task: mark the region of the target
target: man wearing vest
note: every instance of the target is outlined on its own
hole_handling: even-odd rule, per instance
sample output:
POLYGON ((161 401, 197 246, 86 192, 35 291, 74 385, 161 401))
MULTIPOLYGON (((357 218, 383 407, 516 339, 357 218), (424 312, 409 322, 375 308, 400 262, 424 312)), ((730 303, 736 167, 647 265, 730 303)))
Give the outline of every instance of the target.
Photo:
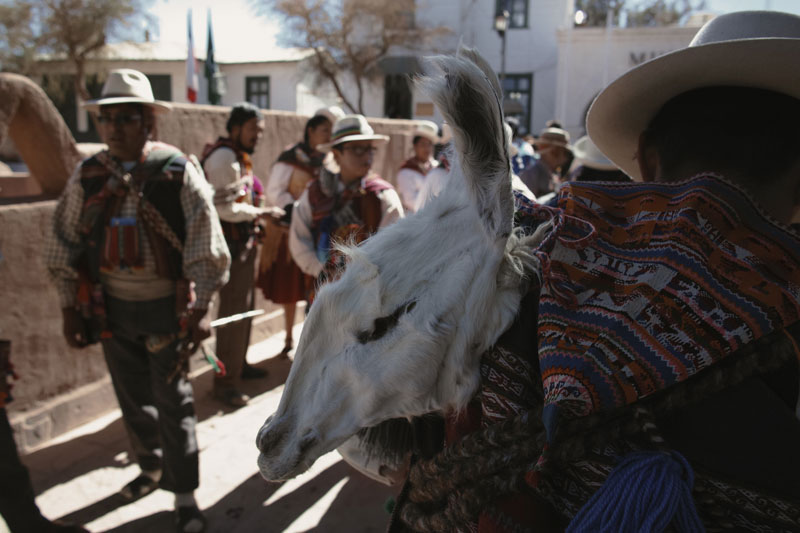
MULTIPOLYGON (((228 137, 220 137, 216 142, 205 147, 201 160, 208 180, 215 189, 214 201, 231 256, 230 278, 219 294, 219 317, 230 316, 252 310, 254 303, 254 283, 256 251, 255 238, 259 218, 270 215, 281 216, 284 210, 277 208, 265 208, 261 206, 262 194, 257 190, 258 180, 253 174, 251 156, 263 132, 263 118, 261 113, 254 105, 245 102, 235 105, 232 109, 226 125, 228 137)), ((247 365, 246 358, 250 336, 251 320, 247 318, 217 330, 217 355, 227 368, 225 374, 214 376, 214 398, 233 407, 240 407, 247 404, 249 397, 238 389, 239 378, 252 379, 266 377, 266 371, 247 365)))
POLYGON ((76 349, 100 340, 134 453, 142 473, 119 492, 129 502, 160 487, 175 493, 176 525, 179 532, 204 532, 206 520, 198 508, 192 492, 198 487, 198 450, 192 388, 186 374, 188 345, 196 345, 211 334, 205 315, 213 293, 227 281, 230 258, 212 201, 212 192, 199 169, 175 147, 152 141, 157 115, 170 111, 170 105, 154 100, 149 80, 137 70, 121 69, 111 71, 99 99, 87 102, 86 107, 96 115, 100 135, 109 148, 82 162, 68 182, 57 206, 47 245, 46 264, 56 284, 63 313, 63 330, 68 344, 76 349))
POLYGON ((323 168, 318 179, 311 182, 294 207, 289 235, 289 249, 296 263, 307 274, 316 278, 330 278, 337 272, 341 258, 331 250, 331 242, 345 242, 350 239, 360 242, 380 229, 403 217, 403 209, 398 195, 392 186, 371 171, 374 155, 378 145, 386 143, 390 138, 385 135, 376 135, 363 115, 347 115, 336 121, 331 142, 317 146, 320 152, 332 152, 341 172, 334 174, 323 168))

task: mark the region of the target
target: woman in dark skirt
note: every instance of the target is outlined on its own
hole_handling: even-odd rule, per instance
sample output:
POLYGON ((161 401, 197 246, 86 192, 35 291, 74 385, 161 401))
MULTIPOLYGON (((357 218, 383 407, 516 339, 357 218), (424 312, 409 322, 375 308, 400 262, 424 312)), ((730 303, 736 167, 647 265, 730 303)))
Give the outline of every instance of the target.
POLYGON ((288 247, 288 230, 293 205, 305 189, 309 181, 316 178, 323 163, 324 155, 316 150, 316 146, 329 142, 333 123, 344 112, 335 106, 318 110, 304 127, 304 139, 282 153, 274 165, 266 189, 267 203, 284 208, 286 215, 279 221, 269 220, 264 234, 256 286, 261 288, 265 297, 275 303, 283 305, 285 322, 285 344, 282 353, 287 354, 293 347, 292 329, 295 319, 297 302, 306 299, 314 281, 300 270, 291 258, 288 247))

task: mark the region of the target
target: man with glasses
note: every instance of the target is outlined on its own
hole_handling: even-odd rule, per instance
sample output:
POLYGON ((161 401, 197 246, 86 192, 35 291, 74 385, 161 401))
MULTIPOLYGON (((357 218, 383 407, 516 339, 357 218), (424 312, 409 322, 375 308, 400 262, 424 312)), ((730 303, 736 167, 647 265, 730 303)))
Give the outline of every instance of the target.
POLYGON ((289 249, 296 263, 308 275, 324 280, 334 275, 341 263, 342 258, 332 250, 332 242, 362 241, 377 231, 403 217, 403 209, 399 197, 394 188, 371 170, 377 146, 388 142, 389 136, 376 134, 363 115, 348 115, 337 120, 331 142, 317 146, 320 152, 332 152, 340 172, 335 174, 323 169, 318 179, 311 182, 294 207, 289 236, 289 249))
POLYGON ((81 348, 95 342, 101 342, 117 398, 141 474, 119 492, 126 501, 136 500, 159 487, 175 493, 177 531, 196 533, 205 530, 205 520, 192 494, 198 485, 198 450, 192 388, 186 373, 189 349, 211 334, 205 316, 210 298, 227 280, 230 257, 212 199, 213 191, 195 165, 175 147, 152 141, 157 114, 170 111, 170 105, 154 100, 149 80, 140 72, 128 69, 111 70, 100 99, 88 102, 85 106, 97 116, 99 133, 109 148, 82 162, 68 182, 59 201, 47 245, 46 264, 58 289, 63 316, 63 332, 70 347, 81 348))

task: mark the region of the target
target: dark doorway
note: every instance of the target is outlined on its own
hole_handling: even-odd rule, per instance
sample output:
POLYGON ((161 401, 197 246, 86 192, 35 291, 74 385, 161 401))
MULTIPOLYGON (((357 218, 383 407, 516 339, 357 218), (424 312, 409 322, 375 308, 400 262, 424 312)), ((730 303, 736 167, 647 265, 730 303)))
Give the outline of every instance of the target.
POLYGON ((385 76, 384 116, 388 118, 412 119, 412 93, 410 79, 407 74, 390 74, 385 76))

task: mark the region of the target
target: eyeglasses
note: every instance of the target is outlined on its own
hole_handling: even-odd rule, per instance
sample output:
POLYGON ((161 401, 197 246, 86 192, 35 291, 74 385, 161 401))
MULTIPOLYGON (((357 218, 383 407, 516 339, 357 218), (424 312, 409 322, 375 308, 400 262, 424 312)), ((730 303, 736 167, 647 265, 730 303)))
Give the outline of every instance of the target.
POLYGON ((126 126, 142 120, 142 114, 118 114, 113 116, 109 115, 99 115, 97 121, 102 125, 112 125, 110 124, 126 126))
POLYGON ((378 150, 377 147, 371 146, 345 146, 341 149, 350 151, 356 156, 362 156, 368 153, 372 156, 378 150))

